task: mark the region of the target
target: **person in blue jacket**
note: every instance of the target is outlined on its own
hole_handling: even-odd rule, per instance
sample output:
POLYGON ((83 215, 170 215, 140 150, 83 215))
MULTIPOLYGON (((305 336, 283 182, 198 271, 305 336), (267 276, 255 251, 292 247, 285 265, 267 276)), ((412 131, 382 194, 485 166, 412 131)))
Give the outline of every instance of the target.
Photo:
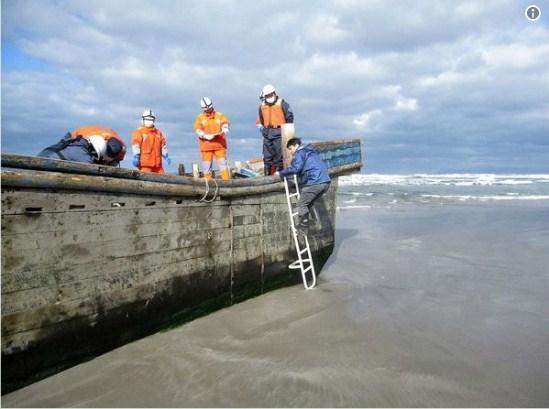
POLYGON ((315 201, 319 199, 328 189, 330 185, 330 178, 328 170, 326 166, 311 144, 303 145, 300 138, 292 138, 287 142, 286 147, 293 153, 293 159, 291 165, 287 168, 275 173, 284 178, 297 173, 301 180, 302 188, 301 186, 300 197, 297 206, 299 221, 297 228, 298 232, 304 235, 307 235, 309 224, 309 212, 315 201))

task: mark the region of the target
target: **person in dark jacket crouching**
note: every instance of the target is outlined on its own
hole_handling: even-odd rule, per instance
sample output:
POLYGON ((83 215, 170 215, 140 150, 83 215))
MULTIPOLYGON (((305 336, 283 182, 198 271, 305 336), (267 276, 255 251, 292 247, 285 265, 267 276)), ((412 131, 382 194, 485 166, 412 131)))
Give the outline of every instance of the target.
POLYGON ((118 134, 112 129, 98 125, 92 125, 90 126, 84 126, 66 134, 59 142, 42 150, 37 156, 48 158, 113 166, 118 166, 120 161, 124 158, 126 152, 126 148, 125 144, 118 134))
POLYGON ((275 173, 284 178, 297 173, 301 180, 302 188, 301 186, 300 197, 297 206, 299 221, 297 228, 298 232, 303 235, 307 235, 309 224, 309 212, 315 201, 319 199, 328 189, 330 185, 330 178, 328 170, 326 166, 312 145, 302 145, 300 138, 291 138, 285 146, 293 153, 292 163, 289 167, 275 173))

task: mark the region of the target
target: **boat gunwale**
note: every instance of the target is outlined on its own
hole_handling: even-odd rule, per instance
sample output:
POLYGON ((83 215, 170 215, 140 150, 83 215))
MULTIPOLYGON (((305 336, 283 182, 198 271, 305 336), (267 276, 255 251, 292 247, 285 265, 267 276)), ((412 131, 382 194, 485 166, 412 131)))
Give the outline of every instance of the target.
MULTIPOLYGON (((1 158, 2 170, 2 185, 12 187, 48 188, 74 190, 105 191, 138 194, 150 194, 162 196, 192 196, 203 195, 233 197, 260 194, 283 190, 283 184, 280 176, 264 176, 252 178, 234 179, 228 181, 215 179, 207 181, 203 178, 197 178, 180 175, 162 175, 147 173, 132 169, 60 160, 31 156, 7 153, 3 153, 1 158), (76 180, 69 175, 80 175, 82 179, 76 180), (27 171, 34 171, 31 178, 27 171)), ((362 161, 329 168, 330 175, 335 176, 361 171, 362 161)), ((321 148, 325 146, 338 145, 349 143, 360 143, 360 139, 329 141, 311 143, 316 147, 321 148)))

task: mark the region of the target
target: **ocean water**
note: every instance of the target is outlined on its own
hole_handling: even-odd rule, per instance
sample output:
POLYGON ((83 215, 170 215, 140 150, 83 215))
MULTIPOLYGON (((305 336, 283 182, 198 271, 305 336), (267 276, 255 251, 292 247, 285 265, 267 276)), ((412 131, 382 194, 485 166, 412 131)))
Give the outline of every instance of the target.
POLYGON ((312 292, 297 286, 279 289, 198 319, 174 329, 149 336, 2 397, 4 407, 425 407, 549 407, 549 175, 354 175, 340 179, 335 249, 312 292))
POLYGON ((358 174, 340 178, 340 193, 339 209, 347 209, 377 206, 413 204, 441 205, 448 204, 468 204, 484 202, 513 201, 549 200, 549 175, 545 174, 524 175, 466 174, 443 174, 431 175, 425 174, 403 175, 358 174))

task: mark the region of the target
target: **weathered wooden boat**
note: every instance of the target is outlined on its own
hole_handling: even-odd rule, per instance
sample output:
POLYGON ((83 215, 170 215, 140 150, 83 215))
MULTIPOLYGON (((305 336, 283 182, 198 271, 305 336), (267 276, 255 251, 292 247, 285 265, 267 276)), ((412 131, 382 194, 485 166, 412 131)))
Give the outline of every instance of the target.
MULTIPOLYGON (((300 274, 287 265, 295 259, 283 183, 277 176, 212 182, 174 175, 152 175, 129 169, 92 165, 11 154, 2 154, 2 276, 2 394, 167 326, 281 286, 301 282, 300 274)), ((317 273, 333 251, 336 196, 339 175, 360 170, 362 163, 359 139, 314 144, 328 165, 333 178, 330 190, 315 206, 317 220, 311 227, 309 238, 317 273)))

